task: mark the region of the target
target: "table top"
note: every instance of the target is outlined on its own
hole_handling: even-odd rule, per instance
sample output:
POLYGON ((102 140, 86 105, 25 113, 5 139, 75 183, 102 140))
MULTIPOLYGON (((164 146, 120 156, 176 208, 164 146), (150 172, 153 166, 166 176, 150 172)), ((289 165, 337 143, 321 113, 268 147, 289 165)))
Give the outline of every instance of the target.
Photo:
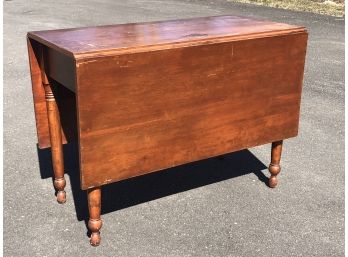
POLYGON ((296 33, 305 30, 305 28, 286 24, 262 20, 258 20, 239 16, 214 16, 212 17, 206 17, 187 19, 164 21, 125 24, 90 27, 41 31, 29 32, 28 37, 68 55, 72 56, 76 59, 82 58, 108 55, 128 51, 150 50, 152 49, 157 50, 161 48, 172 48, 177 45, 194 44, 204 44, 236 39, 271 36, 281 34, 296 33))

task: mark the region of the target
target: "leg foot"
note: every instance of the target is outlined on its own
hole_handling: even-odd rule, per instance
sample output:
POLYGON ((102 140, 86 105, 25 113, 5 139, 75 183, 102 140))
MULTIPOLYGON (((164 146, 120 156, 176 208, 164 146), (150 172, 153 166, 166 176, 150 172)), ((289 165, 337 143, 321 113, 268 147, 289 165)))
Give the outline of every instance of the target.
POLYGON ((91 220, 90 218, 88 226, 91 231, 92 231, 90 239, 90 244, 93 246, 98 246, 100 244, 101 238, 100 233, 100 229, 102 225, 102 221, 100 219, 98 220, 91 220))
POLYGON ((269 179, 269 187, 274 188, 277 186, 278 182, 277 176, 280 172, 281 168, 279 163, 280 163, 282 148, 283 141, 281 140, 282 141, 277 141, 272 143, 271 158, 271 162, 269 166, 269 171, 271 174, 270 178, 269 179))
POLYGON ((54 182, 54 186, 57 191, 57 199, 58 203, 62 204, 66 202, 66 192, 64 190, 66 183, 64 176, 63 178, 55 178, 54 182))
POLYGON ((277 186, 278 182, 277 175, 280 171, 280 165, 277 165, 277 166, 271 163, 269 166, 269 170, 271 174, 270 178, 269 179, 269 185, 271 188, 275 188, 277 186))
POLYGON ((64 204, 66 201, 66 192, 64 191, 58 191, 57 194, 57 202, 61 204, 64 204))
POLYGON ((97 233, 93 233, 91 234, 90 243, 91 245, 97 247, 95 246, 99 246, 101 240, 100 233, 101 232, 95 232, 97 233))
POLYGON ((88 227, 91 232, 90 243, 93 246, 97 246, 99 245, 101 241, 100 230, 102 226, 102 221, 100 217, 101 211, 101 189, 102 188, 98 187, 97 188, 93 188, 88 190, 87 192, 88 198, 88 205, 90 217, 88 223, 88 227))

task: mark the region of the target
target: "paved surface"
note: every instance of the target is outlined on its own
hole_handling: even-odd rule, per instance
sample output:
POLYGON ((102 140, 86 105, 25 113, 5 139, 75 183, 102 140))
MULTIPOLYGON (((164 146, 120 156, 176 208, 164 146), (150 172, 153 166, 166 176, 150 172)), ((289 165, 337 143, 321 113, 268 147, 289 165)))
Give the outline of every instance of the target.
POLYGON ((4 250, 5 256, 104 256, 224 256, 307 256, 343 256, 344 248, 344 142, 344 21, 338 18, 218 1, 146 1, 72 0, 66 5, 59 1, 23 1, 4 1, 4 77, 5 81, 4 120, 4 193, 4 250), (27 31, 33 30, 169 19, 220 14, 245 15, 308 26, 310 33, 303 97, 300 132, 299 137, 286 141, 282 160, 283 168, 278 189, 269 189, 263 182, 268 173, 264 165, 268 164, 270 157, 269 145, 233 154, 188 165, 160 173, 108 186, 104 189, 102 243, 99 248, 89 247, 84 219, 86 208, 85 193, 79 190, 74 147, 66 147, 68 202, 64 205, 58 205, 53 194, 48 152, 40 152, 38 157, 25 37, 27 31))

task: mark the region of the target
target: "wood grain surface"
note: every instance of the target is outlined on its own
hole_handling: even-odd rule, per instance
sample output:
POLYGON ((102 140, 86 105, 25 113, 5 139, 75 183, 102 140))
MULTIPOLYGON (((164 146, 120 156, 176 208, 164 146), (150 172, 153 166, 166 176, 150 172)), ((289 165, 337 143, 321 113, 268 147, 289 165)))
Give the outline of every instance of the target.
POLYGON ((210 157, 295 136, 298 130, 301 90, 307 38, 306 32, 284 36, 278 36, 157 51, 128 54, 77 61, 77 87, 80 145, 81 185, 84 189, 210 157))
POLYGON ((48 123, 47 109, 46 107, 45 92, 42 83, 41 72, 39 64, 41 49, 40 44, 34 40, 27 39, 27 43, 29 60, 29 64, 31 75, 32 88, 34 107, 35 114, 38 143, 39 148, 45 148, 50 147, 50 139, 48 123))
POLYGON ((56 50, 72 56, 76 59, 106 55, 113 55, 120 52, 139 51, 149 51, 149 49, 180 47, 187 45, 198 44, 204 44, 225 41, 231 39, 257 37, 263 37, 300 31, 305 29, 302 27, 262 20, 251 19, 246 17, 232 16, 217 16, 213 17, 207 17, 167 21, 138 23, 81 28, 28 32, 28 36, 56 50))

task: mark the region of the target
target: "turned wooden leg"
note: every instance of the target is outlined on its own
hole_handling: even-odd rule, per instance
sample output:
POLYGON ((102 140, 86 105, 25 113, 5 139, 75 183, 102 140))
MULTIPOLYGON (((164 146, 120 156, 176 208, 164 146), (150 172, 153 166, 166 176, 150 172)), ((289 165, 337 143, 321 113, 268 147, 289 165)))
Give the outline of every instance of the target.
POLYGON ((88 227, 91 232, 90 243, 93 246, 98 246, 100 243, 101 239, 100 234, 100 230, 102 226, 102 221, 100 217, 101 215, 101 187, 97 187, 95 188, 90 189, 87 191, 88 201, 89 215, 90 215, 88 223, 88 227))
POLYGON ((58 108, 55 99, 50 83, 44 83, 45 95, 47 108, 48 118, 50 137, 52 156, 53 169, 54 173, 54 186, 57 191, 57 201, 60 203, 66 203, 66 193, 64 190, 66 183, 64 176, 64 162, 63 158, 62 137, 61 127, 58 108))
POLYGON ((271 175, 269 179, 269 186, 272 188, 276 187, 278 183, 277 175, 279 174, 281 169, 280 164, 280 163, 282 148, 283 141, 281 140, 282 141, 277 141, 272 143, 271 158, 271 162, 269 166, 269 170, 271 174, 271 175))

